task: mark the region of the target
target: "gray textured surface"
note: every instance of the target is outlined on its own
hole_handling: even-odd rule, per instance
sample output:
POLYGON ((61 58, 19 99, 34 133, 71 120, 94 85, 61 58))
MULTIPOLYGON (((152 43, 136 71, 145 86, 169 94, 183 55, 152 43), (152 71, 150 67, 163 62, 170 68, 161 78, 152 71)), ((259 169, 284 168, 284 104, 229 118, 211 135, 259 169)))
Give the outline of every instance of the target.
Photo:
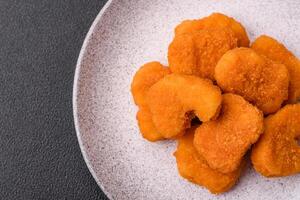
POLYGON ((229 192, 218 196, 212 195, 206 190, 185 180, 178 175, 175 158, 172 154, 177 146, 173 140, 154 143, 147 142, 140 136, 135 117, 136 109, 129 91, 132 78, 138 67, 148 61, 158 60, 167 65, 167 47, 172 38, 174 26, 184 19, 203 17, 217 11, 230 15, 243 23, 247 29, 251 40, 264 33, 272 36, 285 43, 296 55, 300 55, 300 42, 298 29, 300 22, 299 1, 295 0, 282 1, 274 0, 255 1, 251 0, 188 0, 184 1, 180 0, 154 0, 150 1, 142 0, 113 0, 111 5, 98 22, 89 38, 79 66, 76 99, 75 103, 78 113, 76 120, 85 155, 97 181, 113 199, 120 200, 130 199, 155 200, 193 200, 207 199, 230 200, 236 199, 241 200, 263 200, 300 199, 299 185, 300 175, 282 178, 266 179, 255 172, 249 165, 236 187, 229 192))
POLYGON ((73 76, 78 55, 85 36, 93 20, 106 1, 101 0, 0 0, 0 199, 102 199, 106 199, 90 174, 82 157, 78 144, 73 123, 72 106, 72 94, 73 76))

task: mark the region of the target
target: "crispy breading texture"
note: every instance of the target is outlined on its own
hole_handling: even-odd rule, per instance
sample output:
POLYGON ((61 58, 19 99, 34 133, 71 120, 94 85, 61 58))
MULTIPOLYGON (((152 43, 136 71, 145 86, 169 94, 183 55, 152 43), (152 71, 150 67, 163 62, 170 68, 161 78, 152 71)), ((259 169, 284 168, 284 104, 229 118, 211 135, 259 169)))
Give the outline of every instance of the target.
POLYGON ((227 52, 219 61, 215 69, 215 78, 218 84, 224 92, 239 94, 247 100, 255 105, 266 114, 273 113, 280 109, 281 105, 288 97, 289 77, 289 73, 285 65, 278 63, 276 63, 269 59, 256 53, 254 50, 247 48, 237 48, 227 52))
POLYGON ((285 65, 286 65, 290 75, 290 79, 289 94, 288 103, 296 103, 300 98, 300 60, 296 57, 282 44, 270 36, 263 35, 259 37, 253 42, 253 43, 251 47, 253 49, 259 53, 264 55, 275 61, 279 62, 285 65))
POLYGON ((166 138, 173 138, 183 133, 185 129, 190 128, 192 119, 195 115, 202 121, 207 121, 215 117, 220 107, 222 98, 220 89, 217 86, 213 85, 211 81, 207 79, 203 79, 195 76, 187 75, 171 74, 166 76, 151 87, 148 92, 147 98, 149 107, 152 114, 152 119, 157 130, 161 134, 166 138))
POLYGON ((146 65, 141 66, 134 76, 131 85, 131 91, 136 105, 141 106, 145 106, 147 105, 146 100, 146 94, 151 86, 168 74, 170 74, 170 69, 166 67, 161 64, 161 63, 154 61, 155 62, 151 62, 144 64, 146 65))
POLYGON ((166 75, 170 73, 170 70, 158 62, 151 62, 142 66, 136 73, 133 79, 131 86, 131 90, 135 103, 139 106, 139 110, 137 113, 137 119, 140 130, 144 138, 150 141, 155 141, 163 139, 163 137, 156 129, 153 123, 152 118, 152 114, 151 114, 146 101, 146 95, 150 87, 166 75))
POLYGON ((204 157, 210 167, 223 173, 228 173, 237 170, 245 154, 252 144, 256 142, 263 131, 263 114, 254 106, 249 103, 240 96, 232 94, 224 94, 223 98, 221 111, 219 117, 215 120, 203 123, 196 129, 194 141, 194 145, 200 155, 204 157))
POLYGON ((300 172, 300 148, 296 139, 300 137, 300 104, 295 104, 293 105, 287 105, 275 114, 267 117, 264 122, 265 126, 265 130, 263 134, 259 140, 252 149, 251 159, 254 167, 256 171, 267 177, 275 177, 292 175, 300 172))
POLYGON ((220 58, 229 50, 237 47, 237 40, 235 37, 233 32, 227 28, 222 29, 214 29, 202 30, 188 34, 177 35, 169 46, 168 55, 169 65, 172 72, 182 74, 195 75, 199 76, 203 78, 208 78, 214 81, 214 70, 217 63, 220 58))
POLYGON ((249 45, 249 39, 247 35, 246 31, 242 24, 238 22, 234 19, 223 14, 219 13, 214 13, 209 16, 201 19, 195 20, 186 20, 184 21, 175 28, 175 34, 177 35, 184 34, 188 34, 199 31, 199 30, 208 29, 214 29, 227 28, 231 29, 234 33, 236 38, 238 39, 237 44, 240 47, 248 47, 249 45))
POLYGON ((187 131, 187 133, 178 140, 178 146, 176 152, 173 154, 176 158, 178 170, 180 175, 190 181, 196 184, 203 186, 208 189, 212 193, 217 194, 225 192, 229 190, 237 181, 245 164, 244 161, 240 167, 235 171, 230 173, 225 174, 221 173, 216 170, 210 168, 202 156, 200 156, 193 145, 194 136, 195 128, 192 128, 187 131))
POLYGON ((152 119, 152 115, 148 107, 149 106, 140 106, 136 116, 136 120, 137 119, 140 131, 141 132, 143 137, 149 141, 156 142, 154 141, 162 140, 165 138, 157 131, 152 119))

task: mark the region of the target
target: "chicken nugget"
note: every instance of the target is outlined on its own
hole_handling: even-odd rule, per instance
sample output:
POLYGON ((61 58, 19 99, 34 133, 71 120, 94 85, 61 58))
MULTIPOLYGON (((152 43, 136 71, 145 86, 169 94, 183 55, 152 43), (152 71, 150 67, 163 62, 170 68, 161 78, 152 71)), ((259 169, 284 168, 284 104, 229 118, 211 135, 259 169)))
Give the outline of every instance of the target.
POLYGON ((153 123, 152 119, 152 115, 150 111, 146 102, 146 95, 150 87, 155 83, 166 75, 170 73, 170 70, 162 65, 158 62, 150 62, 141 67, 136 73, 133 79, 131 86, 131 90, 135 103, 139 106, 139 110, 137 113, 137 119, 140 130, 144 138, 150 141, 155 141, 163 139, 163 137, 156 129, 153 123))
POLYGON ((164 137, 157 131, 152 119, 152 115, 148 107, 149 106, 140 106, 136 116, 138 123, 140 131, 141 132, 143 137, 148 140, 153 142, 164 139, 164 137))
POLYGON ((161 79, 150 88, 147 94, 147 100, 149 108, 152 114, 152 119, 156 128, 161 135, 166 138, 173 138, 183 133, 185 129, 189 128, 191 125, 191 121, 196 115, 202 122, 212 119, 218 113, 222 98, 220 89, 209 80, 190 75, 170 74, 161 79))
POLYGON ((214 13, 209 16, 201 19, 195 20, 186 20, 184 21, 175 28, 175 35, 184 34, 188 34, 199 31, 199 30, 208 29, 214 29, 227 28, 231 29, 234 33, 235 37, 239 40, 237 40, 237 45, 240 47, 248 47, 249 45, 249 39, 247 35, 246 31, 242 24, 238 22, 234 19, 223 14, 219 13, 214 13))
POLYGON ((171 73, 170 72, 169 68, 163 66, 161 63, 154 61, 155 62, 150 62, 140 67, 140 68, 136 73, 133 78, 131 85, 131 91, 136 105, 141 106, 145 106, 147 105, 146 100, 145 98, 149 88, 158 81, 166 75, 171 73))
POLYGON ((248 101, 255 105, 266 114, 273 113, 280 109, 281 105, 288 97, 289 77, 289 73, 285 65, 278 63, 276 63, 269 59, 256 53, 254 50, 247 48, 237 48, 226 52, 219 61, 215 69, 215 78, 218 84, 224 92, 239 94, 248 101))
POLYGON ((237 40, 231 30, 227 28, 222 29, 218 29, 202 30, 189 34, 177 35, 169 46, 168 55, 168 59, 170 68, 173 73, 185 74, 190 75, 195 75, 199 76, 203 78, 208 78, 214 81, 214 70, 217 63, 220 58, 229 50, 237 47, 237 40))
POLYGON ((254 146, 252 149, 251 158, 255 170, 262 174, 263 176, 270 177, 286 176, 298 173, 300 172, 300 149, 299 145, 296 140, 300 138, 300 104, 295 104, 293 105, 287 105, 281 109, 275 114, 267 117, 264 122, 265 130, 258 142, 254 146))
POLYGON ((252 144, 256 142, 263 131, 263 114, 254 106, 249 103, 240 96, 232 94, 224 94, 223 98, 221 111, 219 116, 216 120, 205 122, 197 128, 195 132, 194 145, 198 152, 207 162, 211 168, 223 173, 228 173, 237 170, 245 154, 252 144))
POLYGON ((266 56, 271 59, 278 62, 285 64, 289 72, 290 78, 289 94, 288 103, 296 103, 300 98, 300 60, 296 57, 282 44, 273 38, 265 35, 261 35, 263 36, 258 37, 253 43, 251 47, 253 49, 259 53, 266 56))
POLYGON ((180 175, 190 181, 196 184, 203 186, 208 189, 212 193, 217 194, 225 192, 229 190, 237 181, 241 173, 241 172, 245 165, 245 162, 242 162, 242 166, 241 164, 236 171, 229 173, 224 174, 219 172, 216 170, 210 168, 202 156, 198 154, 198 153, 193 145, 194 136, 195 128, 192 128, 187 131, 187 133, 178 140, 178 146, 176 152, 173 154, 176 158, 178 170, 180 175))

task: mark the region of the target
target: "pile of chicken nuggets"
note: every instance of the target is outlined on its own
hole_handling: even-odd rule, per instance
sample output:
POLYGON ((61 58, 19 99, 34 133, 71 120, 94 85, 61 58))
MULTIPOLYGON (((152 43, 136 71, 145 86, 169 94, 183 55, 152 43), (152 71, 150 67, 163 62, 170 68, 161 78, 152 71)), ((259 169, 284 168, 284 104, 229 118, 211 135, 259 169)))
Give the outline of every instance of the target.
POLYGON ((174 139, 178 141, 178 146, 175 154, 179 174, 191 182, 205 187, 212 193, 218 194, 227 191, 234 186, 243 171, 246 161, 245 154, 250 150, 252 164, 256 171, 266 177, 288 176, 300 172, 300 148, 297 141, 300 136, 300 103, 296 103, 300 100, 300 61, 282 44, 270 36, 263 35, 257 38, 251 45, 245 29, 241 24, 232 18, 220 13, 214 13, 209 16, 201 19, 184 21, 175 28, 175 36, 168 49, 168 67, 158 62, 151 62, 144 65, 137 71, 132 81, 131 90, 135 102, 139 109, 137 113, 137 119, 141 134, 146 139, 152 142, 168 139, 174 139))

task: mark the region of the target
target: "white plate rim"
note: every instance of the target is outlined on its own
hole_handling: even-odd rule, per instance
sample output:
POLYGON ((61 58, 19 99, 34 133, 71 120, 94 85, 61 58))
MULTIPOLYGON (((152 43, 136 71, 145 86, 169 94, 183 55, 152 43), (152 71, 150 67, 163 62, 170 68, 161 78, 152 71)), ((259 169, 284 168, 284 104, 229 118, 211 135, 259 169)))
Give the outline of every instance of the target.
POLYGON ((101 182, 98 178, 88 158, 87 151, 86 153, 86 148, 84 147, 79 125, 78 110, 77 99, 78 95, 78 91, 79 77, 81 69, 83 58, 86 52, 89 42, 96 27, 99 22, 103 16, 104 14, 110 6, 112 4, 113 0, 108 0, 104 6, 102 8, 96 17, 91 26, 85 38, 79 54, 79 56, 76 65, 73 84, 72 103, 73 110, 73 114, 75 129, 80 149, 85 162, 89 170, 97 184, 104 193, 108 198, 108 199, 112 199, 112 197, 109 192, 107 192, 105 188, 101 183, 101 182))

